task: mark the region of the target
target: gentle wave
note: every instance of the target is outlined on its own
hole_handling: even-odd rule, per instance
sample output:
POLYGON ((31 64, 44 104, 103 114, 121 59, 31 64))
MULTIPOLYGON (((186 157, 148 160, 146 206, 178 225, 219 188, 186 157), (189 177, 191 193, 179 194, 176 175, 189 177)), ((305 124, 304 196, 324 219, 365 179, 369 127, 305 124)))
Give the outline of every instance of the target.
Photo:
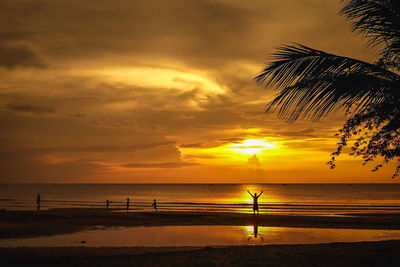
MULTIPOLYGON (((356 204, 306 204, 270 203, 259 203, 260 212, 275 214, 319 214, 323 215, 330 214, 358 213, 365 212, 400 212, 400 205, 380 205, 374 204, 368 205, 356 204)), ((160 211, 191 211, 224 212, 252 212, 252 204, 248 203, 218 203, 196 202, 158 202, 157 206, 160 211)), ((66 200, 52 199, 45 199, 41 201, 41 209, 62 208, 106 208, 105 201, 66 200)), ((36 209, 35 203, 31 201, 12 199, 7 199, 2 201, 2 208, 11 209, 36 209)), ((129 209, 133 211, 148 211, 152 210, 152 202, 144 201, 131 201, 129 209)), ((122 210, 126 210, 126 202, 120 201, 110 201, 110 208, 122 210)))
MULTIPOLYGON (((340 203, 336 204, 312 204, 300 203, 296 204, 284 203, 264 203, 260 202, 258 206, 279 207, 339 207, 349 207, 360 208, 364 207, 381 208, 400 208, 400 205, 389 205, 367 204, 344 204, 340 203)), ((252 203, 221 203, 199 202, 165 202, 157 201, 157 205, 174 205, 191 206, 195 205, 210 206, 252 206, 252 203)), ((89 204, 96 203, 104 205, 107 201, 99 201, 77 200, 64 200, 42 199, 40 203, 51 203, 70 204, 76 203, 89 204)), ((130 199, 130 205, 150 205, 154 202, 150 201, 134 201, 134 199, 130 199)), ((30 200, 6 199, 0 200, 0 201, 7 202, 28 202, 35 203, 30 200)), ((118 204, 126 204, 126 201, 110 201, 111 204, 117 203, 118 204)))

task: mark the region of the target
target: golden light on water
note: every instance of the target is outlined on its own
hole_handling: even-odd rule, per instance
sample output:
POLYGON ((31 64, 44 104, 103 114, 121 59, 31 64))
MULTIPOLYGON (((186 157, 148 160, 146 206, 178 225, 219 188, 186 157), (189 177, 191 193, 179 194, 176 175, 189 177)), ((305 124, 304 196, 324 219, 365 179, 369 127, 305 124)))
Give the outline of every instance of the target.
POLYGON ((249 235, 253 235, 254 230, 254 226, 243 226, 244 229, 248 236, 249 235))
MULTIPOLYGON (((252 197, 248 194, 247 190, 248 189, 244 190, 243 191, 241 194, 240 199, 239 197, 238 202, 248 204, 252 204, 253 202, 253 201, 252 197)), ((254 193, 253 191, 255 190, 248 190, 253 193, 254 193)))

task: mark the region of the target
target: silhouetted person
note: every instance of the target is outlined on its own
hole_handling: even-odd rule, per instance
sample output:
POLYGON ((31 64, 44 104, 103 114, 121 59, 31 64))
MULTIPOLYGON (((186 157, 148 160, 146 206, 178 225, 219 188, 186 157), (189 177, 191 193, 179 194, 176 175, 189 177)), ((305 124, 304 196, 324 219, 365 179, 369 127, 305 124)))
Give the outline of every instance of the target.
POLYGON ((258 198, 262 195, 263 191, 258 195, 256 194, 258 193, 251 194, 249 190, 246 191, 253 197, 253 213, 254 215, 256 210, 258 215, 259 213, 258 202, 258 198))
POLYGON ((37 201, 37 210, 40 210, 40 202, 41 200, 40 193, 38 193, 36 203, 37 201))
POLYGON ((106 199, 106 208, 109 208, 109 204, 110 204, 108 199, 107 201, 106 199))
POLYGON ((155 211, 156 213, 157 211, 157 203, 155 198, 154 201, 152 205, 155 211))
POLYGON ((127 213, 129 210, 130 200, 131 199, 127 198, 126 207, 127 213))

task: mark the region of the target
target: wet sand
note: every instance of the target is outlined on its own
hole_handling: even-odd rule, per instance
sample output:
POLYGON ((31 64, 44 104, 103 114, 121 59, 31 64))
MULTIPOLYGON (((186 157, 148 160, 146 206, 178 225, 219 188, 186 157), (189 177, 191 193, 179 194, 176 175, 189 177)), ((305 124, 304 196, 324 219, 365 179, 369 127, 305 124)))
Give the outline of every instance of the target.
MULTIPOLYGON (((63 247, 51 248, 47 247, 27 248, 0 248, 0 256, 5 266, 37 265, 42 266, 183 266, 266 266, 400 266, 400 240, 389 241, 300 245, 269 245, 247 246, 212 247, 105 247, 101 248, 77 247, 63 247)), ((255 216, 251 214, 227 213, 183 212, 117 212, 111 209, 54 209, 39 211, 10 211, 0 212, 0 238, 19 238, 45 236, 74 232, 100 226, 112 227, 117 226, 151 226, 174 225, 244 225, 331 228, 366 229, 400 229, 400 214, 353 214, 345 216, 297 216, 260 214, 255 216)))
POLYGON ((399 266, 400 262, 400 241, 383 241, 377 242, 341 243, 302 245, 280 245, 246 246, 216 247, 177 247, 143 248, 139 247, 127 248, 98 248, 76 247, 52 248, 0 248, 0 255, 5 266, 138 266, 399 266))
POLYGON ((10 211, 0 212, 0 239, 9 238, 19 238, 45 236, 70 233, 93 228, 97 226, 113 227, 116 226, 156 226, 189 225, 224 225, 241 226, 246 225, 292 227, 325 228, 368 229, 400 229, 400 214, 355 214, 344 216, 322 216, 276 215, 262 214, 258 215, 237 213, 209 212, 138 212, 132 211, 128 212, 117 212, 111 209, 51 209, 53 210, 33 211, 10 211))

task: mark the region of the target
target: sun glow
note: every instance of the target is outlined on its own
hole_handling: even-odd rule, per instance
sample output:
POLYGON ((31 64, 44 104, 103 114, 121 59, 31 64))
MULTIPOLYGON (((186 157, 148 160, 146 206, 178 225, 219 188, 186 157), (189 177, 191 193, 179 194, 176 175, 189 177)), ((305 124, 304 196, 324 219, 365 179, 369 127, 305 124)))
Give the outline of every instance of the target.
POLYGON ((125 84, 135 85, 148 88, 173 89, 185 92, 195 89, 206 95, 222 94, 226 93, 226 88, 217 83, 204 72, 193 70, 186 70, 184 71, 167 67, 163 68, 149 67, 136 67, 134 68, 115 68, 91 71, 93 70, 84 71, 84 73, 95 75, 101 75, 103 78, 112 82, 121 82, 125 84))
POLYGON ((227 147, 227 150, 238 153, 248 155, 255 155, 261 153, 262 151, 277 148, 277 145, 271 142, 261 139, 247 139, 242 142, 237 144, 233 144, 227 147))
POLYGON ((273 159, 281 154, 286 149, 280 140, 255 138, 250 138, 235 142, 226 143, 219 146, 199 148, 197 147, 191 148, 179 147, 183 160, 192 160, 194 159, 203 164, 224 165, 234 164, 236 166, 240 166, 237 164, 248 167, 260 167, 266 160, 273 159))

